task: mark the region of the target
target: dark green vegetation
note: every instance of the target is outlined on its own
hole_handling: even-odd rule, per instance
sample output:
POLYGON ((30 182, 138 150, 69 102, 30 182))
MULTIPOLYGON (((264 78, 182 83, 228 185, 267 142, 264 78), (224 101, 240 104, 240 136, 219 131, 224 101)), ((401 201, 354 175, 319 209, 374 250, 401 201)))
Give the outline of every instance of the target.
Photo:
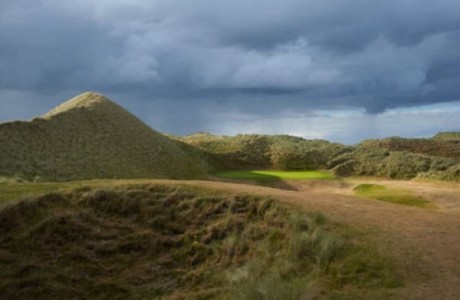
POLYGON ((268 198, 245 195, 224 195, 216 192, 178 186, 130 185, 107 188, 82 187, 73 191, 49 193, 32 199, 11 202, 0 210, 0 294, 3 299, 159 299, 255 299, 302 299, 307 296, 317 299, 380 299, 401 283, 390 261, 383 258, 369 245, 350 231, 328 221, 319 213, 307 214, 268 198))
POLYGON ((401 189, 389 188, 382 185, 372 184, 361 184, 354 188, 354 190, 357 196, 368 198, 399 204, 414 206, 419 207, 436 207, 431 202, 427 200, 422 197, 415 195, 409 191, 401 189))
POLYGON ((0 124, 0 176, 20 177, 29 180, 49 180, 56 181, 97 178, 195 178, 206 174, 208 167, 202 159, 195 157, 193 153, 186 150, 187 146, 174 141, 153 130, 121 107, 101 95, 93 93, 84 93, 49 112, 41 118, 36 118, 30 122, 13 122, 0 124))
POLYGON ((335 179, 335 176, 329 172, 325 171, 229 171, 225 172, 222 172, 215 174, 217 177, 239 179, 248 179, 267 180, 296 179, 335 179))

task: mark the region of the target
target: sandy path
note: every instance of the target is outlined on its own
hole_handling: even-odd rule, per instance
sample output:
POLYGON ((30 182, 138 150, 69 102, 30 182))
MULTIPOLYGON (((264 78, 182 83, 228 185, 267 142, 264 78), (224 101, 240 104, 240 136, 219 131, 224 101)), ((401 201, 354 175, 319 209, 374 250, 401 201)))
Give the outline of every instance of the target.
MULTIPOLYGON (((331 219, 348 224, 352 226, 373 232, 380 250, 402 264, 406 279, 406 287, 397 292, 395 299, 460 299, 460 209, 460 185, 452 184, 381 180, 353 179, 352 184, 376 182, 395 187, 402 187, 413 190, 438 204, 440 209, 435 211, 371 200, 362 199, 352 196, 350 192, 350 185, 341 187, 333 186, 328 190, 327 186, 321 187, 324 192, 320 192, 318 186, 303 187, 302 191, 292 191, 241 184, 206 181, 178 181, 182 183, 214 188, 227 191, 269 195, 310 210, 320 211, 331 219)), ((166 183, 172 181, 157 181, 166 183)))

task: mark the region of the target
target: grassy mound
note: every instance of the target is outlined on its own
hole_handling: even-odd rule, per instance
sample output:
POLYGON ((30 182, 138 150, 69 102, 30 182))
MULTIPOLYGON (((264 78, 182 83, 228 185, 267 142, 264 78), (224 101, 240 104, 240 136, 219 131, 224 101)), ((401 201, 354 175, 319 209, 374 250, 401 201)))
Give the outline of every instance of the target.
POLYGON ((321 214, 306 214, 270 199, 245 195, 224 196, 215 192, 170 186, 135 185, 108 189, 81 188, 72 192, 47 194, 34 199, 11 203, 0 210, 0 291, 3 299, 292 299, 303 299, 307 296, 317 299, 373 299, 381 297, 400 283, 388 261, 379 256, 372 248, 352 237, 343 227, 329 223, 321 214))
POLYGON ((401 189, 389 188, 382 185, 372 184, 361 184, 354 188, 356 195, 362 197, 374 199, 387 202, 412 206, 421 207, 428 207, 433 208, 434 204, 427 200, 422 197, 415 195, 409 191, 401 189))
POLYGON ((121 107, 101 95, 93 93, 85 93, 59 106, 41 118, 37 118, 29 122, 13 122, 0 124, 0 176, 23 177, 29 180, 42 179, 58 181, 95 178, 196 178, 204 175, 208 169, 209 165, 178 143, 153 130, 121 107))
POLYGON ((305 179, 333 179, 337 178, 330 172, 326 171, 269 171, 266 170, 262 171, 234 171, 220 172, 215 174, 217 177, 239 179, 246 179, 267 180, 294 179, 300 180, 305 179))

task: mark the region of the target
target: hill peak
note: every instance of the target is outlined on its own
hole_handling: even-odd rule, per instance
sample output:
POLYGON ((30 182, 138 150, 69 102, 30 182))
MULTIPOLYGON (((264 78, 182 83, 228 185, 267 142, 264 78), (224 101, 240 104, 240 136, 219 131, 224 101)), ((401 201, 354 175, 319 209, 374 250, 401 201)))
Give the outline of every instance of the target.
POLYGON ((43 118, 47 119, 52 117, 66 112, 83 108, 91 108, 103 105, 111 104, 112 105, 117 105, 103 95, 98 93, 92 92, 85 92, 67 101, 56 107, 44 115, 43 118))

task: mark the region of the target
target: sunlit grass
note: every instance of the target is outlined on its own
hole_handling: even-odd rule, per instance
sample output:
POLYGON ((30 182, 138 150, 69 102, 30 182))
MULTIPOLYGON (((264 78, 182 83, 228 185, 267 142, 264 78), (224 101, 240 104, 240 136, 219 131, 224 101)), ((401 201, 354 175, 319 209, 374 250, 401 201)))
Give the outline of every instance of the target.
POLYGON ((277 171, 257 170, 252 171, 228 171, 222 172, 215 174, 217 177, 237 179, 243 179, 266 180, 292 179, 336 179, 336 177, 331 173, 327 171, 277 171))
POLYGON ((354 190, 357 196, 374 199, 387 202, 412 206, 428 208, 435 208, 435 205, 431 202, 427 200, 422 197, 415 195, 411 192, 406 190, 400 189, 389 188, 385 186, 381 185, 373 184, 361 184, 354 188, 354 190))

